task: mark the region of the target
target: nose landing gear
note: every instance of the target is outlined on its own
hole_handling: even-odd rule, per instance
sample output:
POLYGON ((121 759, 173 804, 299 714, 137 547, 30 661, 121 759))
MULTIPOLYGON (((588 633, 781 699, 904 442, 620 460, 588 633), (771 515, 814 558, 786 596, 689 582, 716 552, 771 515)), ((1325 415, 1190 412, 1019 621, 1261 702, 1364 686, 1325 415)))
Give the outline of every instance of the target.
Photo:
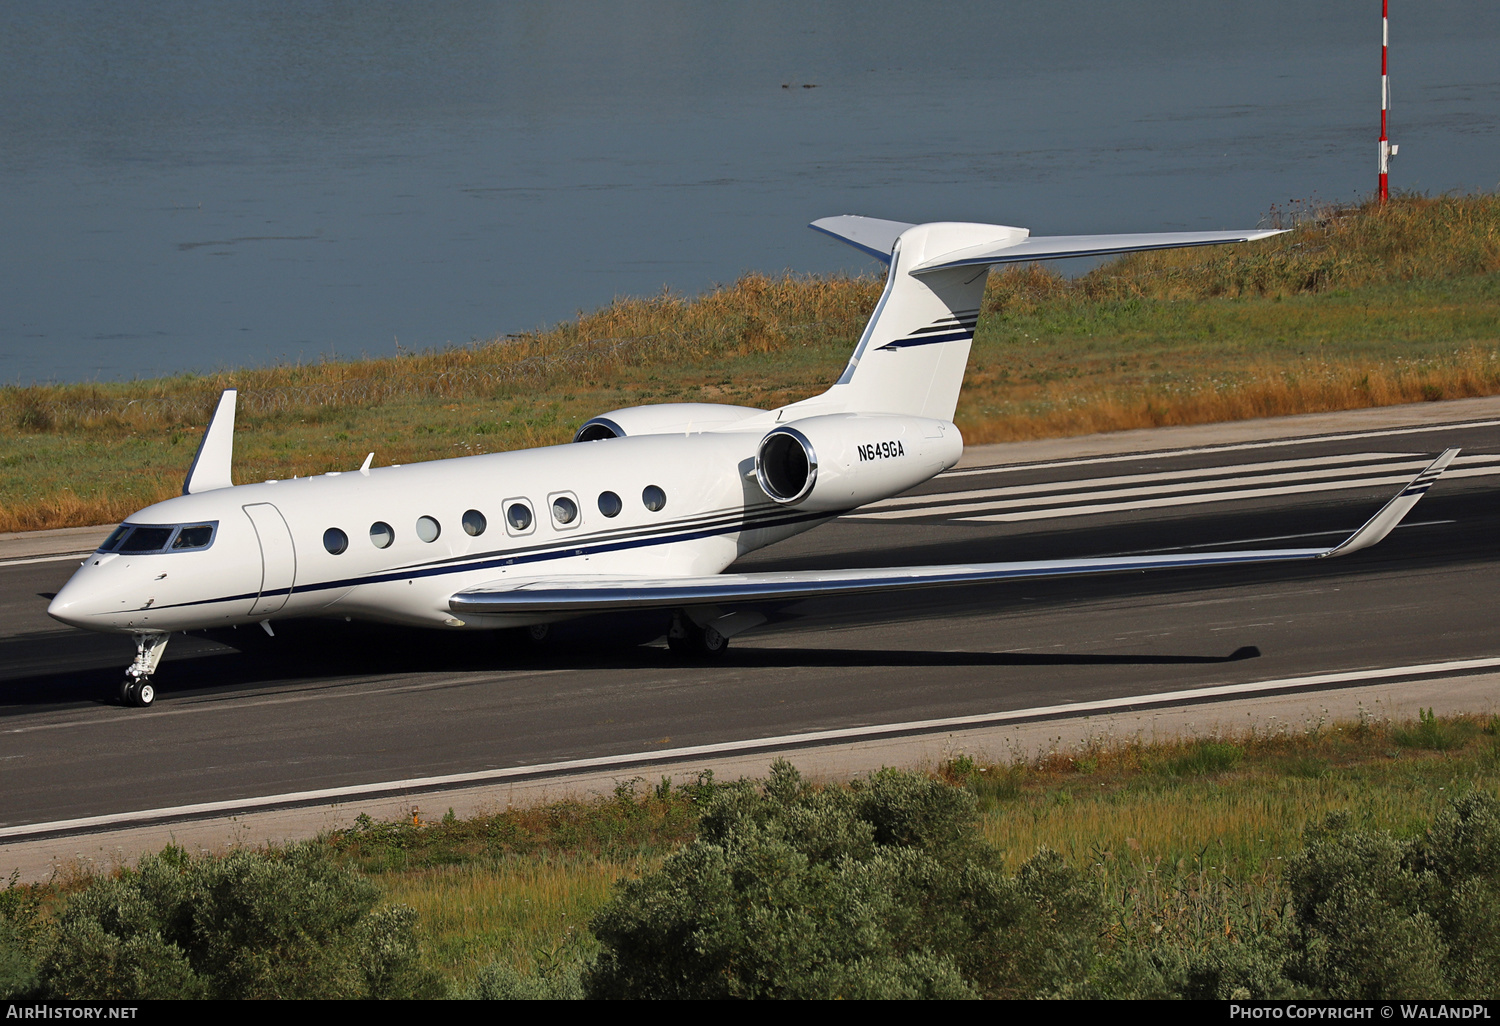
POLYGON ((160 661, 169 637, 166 632, 144 632, 134 634, 137 650, 136 658, 127 669, 125 677, 119 687, 119 699, 125 706, 148 707, 155 701, 155 690, 150 679, 160 661))

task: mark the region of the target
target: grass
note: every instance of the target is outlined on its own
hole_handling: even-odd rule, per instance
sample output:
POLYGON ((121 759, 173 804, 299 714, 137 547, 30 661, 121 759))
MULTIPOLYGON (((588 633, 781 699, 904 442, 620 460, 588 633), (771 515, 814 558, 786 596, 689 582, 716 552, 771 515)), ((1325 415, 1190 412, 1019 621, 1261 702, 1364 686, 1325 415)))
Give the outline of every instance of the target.
POLYGON ((637 796, 638 779, 622 783, 611 797, 597 801, 567 801, 534 808, 508 809, 460 821, 450 816, 426 825, 411 821, 377 824, 362 819, 354 829, 333 834, 327 840, 341 856, 375 878, 391 902, 408 904, 419 912, 428 955, 458 987, 470 986, 479 970, 494 961, 505 961, 526 974, 546 973, 559 964, 590 956, 598 947, 586 925, 595 911, 609 899, 614 882, 653 870, 674 847, 694 836, 699 812, 716 790, 710 772, 689 785, 674 787, 667 781, 637 796))
POLYGON ((1356 827, 1410 836, 1420 833, 1447 802, 1470 789, 1500 787, 1500 726, 1493 717, 1438 718, 1425 711, 1417 723, 1362 720, 1145 745, 1134 739, 1098 738, 1074 753, 1052 753, 1009 765, 982 765, 962 759, 943 768, 944 775, 980 796, 983 834, 1016 867, 1040 847, 1049 847, 1096 875, 1116 916, 1111 929, 1121 937, 1153 936, 1167 930, 1189 945, 1205 945, 1211 936, 1248 936, 1271 926, 1288 913, 1280 872, 1287 857, 1299 848, 1303 831, 1335 812, 1349 811, 1356 827))
MULTIPOLYGON (((1398 197, 1388 205, 1298 212, 1294 231, 1253 245, 1129 255, 1071 281, 1034 265, 992 275, 956 420, 969 444, 1176 424, 1198 423, 1500 393, 1500 196, 1398 197)), ((579 422, 611 408, 664 401, 720 402, 769 407, 821 392, 841 369, 882 287, 879 279, 750 275, 691 300, 669 294, 626 300, 546 329, 461 348, 367 360, 273 367, 146 381, 0 388, 0 531, 115 522, 141 506, 177 493, 217 394, 224 386, 240 388, 235 475, 242 482, 351 469, 372 449, 382 465, 568 441, 579 422)))

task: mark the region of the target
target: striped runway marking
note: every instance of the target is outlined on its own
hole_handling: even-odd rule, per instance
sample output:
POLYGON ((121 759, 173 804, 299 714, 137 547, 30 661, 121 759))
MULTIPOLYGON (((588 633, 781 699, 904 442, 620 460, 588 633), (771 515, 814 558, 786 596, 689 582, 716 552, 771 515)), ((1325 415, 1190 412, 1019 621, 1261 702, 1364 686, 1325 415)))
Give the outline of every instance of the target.
MULTIPOLYGON (((1402 486, 1431 461, 1429 457, 1403 453, 1364 453, 1334 457, 1279 461, 1013 486, 903 497, 869 505, 846 519, 867 520, 897 520, 935 518, 974 523, 1015 522, 1333 491, 1402 486)), ((1500 475, 1500 455, 1477 454, 1459 457, 1445 477, 1456 478, 1500 475)))

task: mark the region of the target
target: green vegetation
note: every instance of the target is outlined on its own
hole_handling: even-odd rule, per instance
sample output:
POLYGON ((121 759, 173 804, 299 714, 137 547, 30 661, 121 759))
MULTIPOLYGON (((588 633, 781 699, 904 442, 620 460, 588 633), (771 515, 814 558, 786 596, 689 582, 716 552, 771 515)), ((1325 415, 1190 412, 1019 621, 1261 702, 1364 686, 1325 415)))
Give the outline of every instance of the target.
MULTIPOLYGON (((1500 393, 1500 196, 1398 197, 1385 207, 1303 211, 1291 233, 1251 245, 1130 255, 1071 281, 1039 267, 1017 267, 992 276, 956 421, 971 443, 1362 407, 1500 393)), ((690 301, 670 295, 624 300, 555 327, 445 351, 134 382, 0 388, 0 531, 113 522, 147 503, 176 494, 214 401, 223 387, 240 388, 235 479, 251 481, 353 468, 373 449, 382 465, 567 441, 579 422, 611 408, 662 401, 723 402, 766 407, 816 394, 837 376, 882 288, 880 280, 749 276, 690 301)))
POLYGON ((319 995, 530 997, 679 996, 1471 997, 1491 994, 1500 978, 1500 941, 1490 927, 1500 906, 1500 720, 1423 714, 1410 724, 1369 720, 1152 743, 1102 737, 1076 751, 993 765, 961 755, 928 777, 888 770, 846 786, 814 787, 783 762, 765 782, 624 783, 609 797, 437 822, 361 823, 306 845, 208 858, 170 849, 118 874, 0 890, 0 996, 319 995))
POLYGON ((58 904, 54 917, 43 921, 34 893, 9 891, 9 938, 0 933, 0 965, 10 965, 8 997, 34 992, 59 1000, 153 998, 382 998, 438 996, 442 981, 422 964, 414 931, 416 914, 402 905, 375 909, 380 891, 367 877, 333 861, 319 845, 262 851, 238 850, 220 858, 191 856, 175 846, 142 859, 138 869, 94 880, 58 904))

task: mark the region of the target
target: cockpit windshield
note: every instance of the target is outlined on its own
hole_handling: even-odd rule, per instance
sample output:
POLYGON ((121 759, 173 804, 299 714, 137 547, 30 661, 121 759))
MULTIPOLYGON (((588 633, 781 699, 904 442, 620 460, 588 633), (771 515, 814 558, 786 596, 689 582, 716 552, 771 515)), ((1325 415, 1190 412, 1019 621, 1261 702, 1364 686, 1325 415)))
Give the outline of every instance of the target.
POLYGON ((143 554, 169 551, 198 550, 210 547, 215 535, 218 521, 213 522, 181 525, 140 525, 125 523, 116 528, 98 551, 102 553, 143 554))

